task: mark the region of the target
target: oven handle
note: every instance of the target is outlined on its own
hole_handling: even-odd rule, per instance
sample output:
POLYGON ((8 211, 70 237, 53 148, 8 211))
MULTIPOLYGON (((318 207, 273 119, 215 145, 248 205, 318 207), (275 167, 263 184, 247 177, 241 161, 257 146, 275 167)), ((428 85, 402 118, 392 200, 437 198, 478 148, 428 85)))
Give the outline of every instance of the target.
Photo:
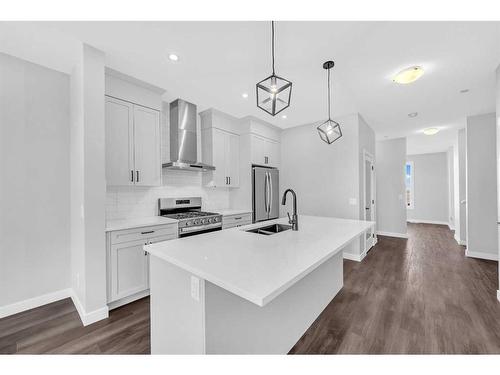
POLYGON ((220 223, 216 223, 205 225, 191 227, 181 228, 180 227, 179 231, 182 235, 182 233, 187 233, 209 229, 215 228, 222 227, 222 223, 218 222, 220 223))

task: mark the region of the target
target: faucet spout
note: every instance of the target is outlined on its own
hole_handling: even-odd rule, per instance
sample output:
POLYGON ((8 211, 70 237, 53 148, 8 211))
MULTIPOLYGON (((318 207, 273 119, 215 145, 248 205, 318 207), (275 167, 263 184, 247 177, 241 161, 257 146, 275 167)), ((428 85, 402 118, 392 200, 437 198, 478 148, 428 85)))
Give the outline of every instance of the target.
POLYGON ((286 197, 288 193, 292 193, 293 203, 293 213, 291 217, 289 213, 287 213, 287 214, 289 218, 289 222, 292 226, 292 230, 297 231, 298 229, 298 223, 297 206, 297 202, 296 193, 291 189, 287 189, 284 193, 282 199, 282 205, 286 205, 286 197))

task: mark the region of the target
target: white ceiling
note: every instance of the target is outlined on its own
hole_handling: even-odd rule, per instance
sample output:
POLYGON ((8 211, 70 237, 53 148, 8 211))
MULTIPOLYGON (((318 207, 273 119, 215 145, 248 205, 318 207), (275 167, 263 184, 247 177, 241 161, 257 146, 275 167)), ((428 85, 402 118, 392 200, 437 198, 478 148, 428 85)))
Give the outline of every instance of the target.
POLYGON ((268 22, 89 22, 1 23, 0 28, 0 48, 8 52, 25 46, 36 50, 60 70, 70 71, 71 65, 69 37, 78 39, 105 51, 108 66, 167 89, 167 99, 181 97, 198 104, 199 109, 213 107, 237 116, 254 115, 284 128, 322 120, 326 115, 326 73, 321 67, 324 60, 333 59, 336 65, 333 71, 334 100, 333 109, 336 116, 359 111, 381 139, 404 136, 417 137, 417 133, 427 126, 458 127, 464 116, 495 111, 495 83, 494 72, 500 61, 500 22, 284 22, 276 23, 276 63, 277 73, 293 82, 292 103, 285 112, 288 119, 270 116, 255 107, 255 83, 270 74, 270 27, 268 22), (422 79, 410 85, 396 85, 391 80, 393 73, 412 65, 422 65, 426 72, 422 79), (171 51, 179 55, 180 61, 174 64, 166 58, 171 51), (417 118, 408 118, 407 113, 419 112, 417 118), (463 88, 471 89, 466 95, 458 93, 463 88), (241 95, 244 91, 250 95, 245 101, 241 95), (49 35, 52 43, 45 41, 43 35, 49 35), (27 34, 36 40, 29 42, 27 34))

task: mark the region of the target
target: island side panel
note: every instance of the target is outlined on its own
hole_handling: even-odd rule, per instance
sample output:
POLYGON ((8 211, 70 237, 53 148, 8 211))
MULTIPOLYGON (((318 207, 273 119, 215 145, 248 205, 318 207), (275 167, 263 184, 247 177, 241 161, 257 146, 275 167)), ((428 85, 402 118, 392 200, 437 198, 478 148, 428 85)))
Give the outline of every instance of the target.
POLYGON ((286 354, 290 350, 343 286, 343 256, 341 250, 327 261, 263 307, 259 306, 233 294, 207 281, 205 286, 206 354, 286 354))
POLYGON ((199 300, 193 299, 191 289, 192 275, 178 267, 151 255, 150 264, 150 282, 151 346, 151 354, 205 354, 205 280, 196 278, 199 282, 199 300))

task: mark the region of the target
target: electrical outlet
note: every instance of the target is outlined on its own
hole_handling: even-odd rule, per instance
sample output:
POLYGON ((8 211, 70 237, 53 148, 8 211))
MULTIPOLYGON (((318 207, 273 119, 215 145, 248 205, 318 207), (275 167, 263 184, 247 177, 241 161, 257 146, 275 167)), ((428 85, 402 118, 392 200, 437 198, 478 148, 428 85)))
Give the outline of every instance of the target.
POLYGON ((195 301, 199 301, 200 295, 200 279, 194 276, 191 276, 191 296, 195 301))

